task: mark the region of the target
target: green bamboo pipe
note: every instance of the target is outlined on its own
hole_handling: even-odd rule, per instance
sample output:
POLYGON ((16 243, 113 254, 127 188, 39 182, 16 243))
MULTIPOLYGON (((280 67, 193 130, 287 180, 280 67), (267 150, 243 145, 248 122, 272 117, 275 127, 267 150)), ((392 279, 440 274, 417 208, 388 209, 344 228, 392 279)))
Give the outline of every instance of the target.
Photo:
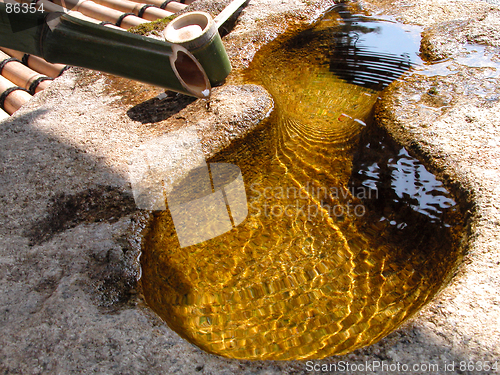
POLYGON ((211 89, 209 80, 202 66, 190 52, 181 46, 173 45, 162 41, 91 23, 63 13, 6 13, 6 3, 0 3, 0 46, 19 50, 32 55, 39 56, 52 63, 60 63, 97 70, 155 85, 185 94, 201 98, 209 97, 211 89))
POLYGON ((195 56, 206 71, 212 85, 217 85, 222 84, 231 70, 231 65, 219 34, 217 25, 209 14, 205 12, 188 12, 176 18, 170 22, 164 31, 164 36, 167 42, 174 43, 183 46, 195 56))

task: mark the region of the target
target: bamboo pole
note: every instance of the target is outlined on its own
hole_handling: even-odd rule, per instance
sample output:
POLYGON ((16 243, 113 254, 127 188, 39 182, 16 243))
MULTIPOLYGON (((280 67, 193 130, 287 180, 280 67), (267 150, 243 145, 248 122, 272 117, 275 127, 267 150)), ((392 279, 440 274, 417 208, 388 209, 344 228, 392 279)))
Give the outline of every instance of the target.
POLYGON ((233 0, 230 4, 225 7, 215 18, 214 21, 218 29, 245 3, 250 0, 233 0))
POLYGON ((90 0, 54 0, 54 3, 63 7, 64 8, 79 12, 86 16, 102 21, 111 22, 122 28, 127 29, 148 22, 148 21, 133 14, 128 14, 96 3, 90 0))
POLYGON ((16 59, 13 59, 5 53, 0 51, 0 74, 16 85, 22 87, 27 90, 33 95, 36 93, 41 91, 49 86, 52 79, 41 74, 33 70, 26 66, 20 61, 16 59))
POLYGON ((151 4, 156 6, 167 11, 174 13, 176 13, 186 8, 187 6, 188 5, 172 0, 130 0, 137 3, 144 4, 151 4))
POLYGON ((117 10, 128 13, 133 13, 139 17, 143 18, 150 21, 154 21, 161 18, 165 18, 173 15, 173 13, 155 6, 152 6, 152 4, 140 4, 132 1, 124 0, 94 0, 95 3, 117 10))
POLYGON ((212 85, 217 85, 223 82, 231 70, 231 65, 225 50, 218 29, 244 4, 249 0, 234 0, 213 20, 208 13, 202 12, 192 12, 186 13, 176 18, 168 24, 163 33, 166 41, 181 45, 191 52, 200 62, 209 76, 212 85))
POLYGON ((17 86, 3 76, 0 76, 0 107, 5 110, 8 114, 12 115, 16 111, 23 105, 33 97, 29 93, 21 88, 17 86))
POLYGON ((203 68, 193 55, 185 48, 158 40, 101 26, 61 13, 12 14, 6 18, 6 5, 0 2, 0 44, 10 49, 22 44, 24 52, 43 57, 48 61, 89 68, 149 83, 186 94, 203 98, 208 97, 211 89, 210 82, 203 68), (21 33, 11 33, 18 25, 31 26, 21 33))
MULTIPOLYGON (((49 0, 36 0, 36 6, 43 6, 43 12, 60 12, 69 14, 74 17, 91 22, 97 24, 101 24, 102 21, 89 17, 85 15, 80 12, 74 10, 70 10, 62 7, 49 0)), ((32 0, 17 0, 19 3, 32 4, 32 0)), ((120 28, 113 24, 107 23, 103 26, 114 28, 120 28)), ((4 2, 6 0, 0 0, 4 2)))
POLYGON ((188 12, 176 18, 170 22, 164 31, 164 37, 168 42, 180 45, 187 49, 195 56, 206 71, 212 85, 222 84, 231 70, 231 65, 220 36, 216 25, 210 14, 203 12, 188 12))
POLYGON ((27 66, 33 70, 45 75, 51 78, 56 78, 68 67, 63 64, 54 64, 50 63, 39 57, 35 56, 19 51, 3 47, 0 47, 0 51, 1 50, 11 56, 16 58, 20 60, 27 66))

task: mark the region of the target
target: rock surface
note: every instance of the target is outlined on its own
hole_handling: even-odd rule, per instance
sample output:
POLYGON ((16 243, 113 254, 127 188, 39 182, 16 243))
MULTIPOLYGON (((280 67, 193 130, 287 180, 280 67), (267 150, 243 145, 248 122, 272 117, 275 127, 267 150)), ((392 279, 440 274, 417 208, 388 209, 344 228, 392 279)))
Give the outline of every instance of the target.
MULTIPOLYGON (((2 213, 0 217, 0 372, 7 374, 73 374, 84 373, 111 374, 306 374, 311 364, 300 362, 251 362, 228 360, 202 352, 171 331, 143 302, 137 289, 139 240, 132 235, 145 225, 146 215, 135 208, 127 175, 127 158, 134 147, 164 133, 190 125, 197 127, 207 157, 250 131, 271 110, 272 102, 265 90, 253 85, 226 85, 216 89, 208 108, 206 102, 166 94, 152 87, 73 68, 1 125, 0 152, 2 213)), ((412 321, 376 344, 342 357, 313 362, 317 366, 339 363, 393 365, 408 364, 415 374, 444 373, 444 364, 454 364, 454 373, 477 373, 460 369, 460 361, 497 361, 500 355, 500 233, 499 169, 497 161, 500 154, 499 121, 500 101, 499 68, 472 68, 459 62, 472 55, 470 43, 479 43, 479 53, 486 51, 488 64, 500 61, 499 7, 494 2, 399 0, 395 1, 360 1, 364 9, 372 13, 392 15, 405 22, 424 27, 422 52, 429 61, 451 56, 453 73, 446 76, 427 76, 417 73, 391 86, 377 107, 378 120, 399 141, 430 165, 471 207, 468 256, 450 285, 412 321), (439 364, 439 371, 430 371, 427 364, 439 364)), ((305 24, 320 16, 334 1, 303 1, 251 0, 224 41, 237 72, 248 65, 256 51, 291 25, 305 24)), ((381 366, 361 373, 388 373, 381 366)))

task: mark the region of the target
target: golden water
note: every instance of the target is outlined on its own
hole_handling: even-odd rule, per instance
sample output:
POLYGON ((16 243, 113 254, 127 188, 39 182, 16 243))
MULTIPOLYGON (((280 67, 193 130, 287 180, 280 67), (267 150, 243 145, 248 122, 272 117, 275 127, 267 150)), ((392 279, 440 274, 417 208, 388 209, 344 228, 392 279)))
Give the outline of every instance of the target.
POLYGON ((169 211, 155 214, 145 235, 141 260, 143 269, 142 286, 147 303, 180 335, 208 352, 239 359, 310 359, 345 353, 374 342, 388 334, 429 301, 448 279, 460 257, 457 237, 461 230, 457 207, 440 184, 414 159, 382 136, 371 123, 372 111, 378 93, 367 87, 344 82, 331 72, 331 28, 335 29, 337 15, 333 13, 309 32, 272 42, 257 55, 247 76, 250 80, 264 85, 275 99, 275 111, 257 130, 211 160, 233 163, 241 168, 248 199, 248 217, 242 224, 225 234, 194 246, 180 248, 169 211))

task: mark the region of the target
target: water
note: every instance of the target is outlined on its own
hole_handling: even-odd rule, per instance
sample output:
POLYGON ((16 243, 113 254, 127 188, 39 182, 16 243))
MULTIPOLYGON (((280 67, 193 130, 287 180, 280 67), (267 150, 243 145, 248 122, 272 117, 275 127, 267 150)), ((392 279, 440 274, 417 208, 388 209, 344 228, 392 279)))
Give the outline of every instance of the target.
POLYGON ((217 155, 210 161, 234 163, 241 168, 248 200, 248 217, 242 224, 225 234, 200 244, 180 249, 169 211, 155 214, 145 235, 141 260, 143 269, 142 287, 148 304, 180 335, 206 351, 231 358, 288 360, 321 358, 350 351, 373 343, 390 333, 424 305, 446 284, 461 258, 462 215, 454 199, 440 182, 417 160, 387 137, 373 122, 373 108, 380 90, 410 67, 419 50, 413 36, 390 22, 348 15, 342 6, 338 6, 314 27, 298 34, 287 35, 263 48, 256 56, 246 78, 265 86, 275 99, 275 111, 254 132, 217 155), (380 35, 399 33, 398 43, 387 43, 380 35))
POLYGON ((455 53, 452 57, 439 61, 428 64, 422 64, 412 73, 427 76, 449 76, 460 72, 462 67, 481 69, 484 73, 484 79, 488 80, 497 79, 500 75, 500 62, 498 56, 495 56, 494 51, 490 51, 487 47, 477 44, 465 44, 462 48, 455 53))
POLYGON ((424 63, 419 56, 419 41, 420 27, 402 25, 388 19, 379 19, 352 14, 346 10, 342 9, 332 15, 340 15, 334 20, 326 16, 322 23, 337 23, 336 27, 327 29, 328 37, 332 44, 329 62, 331 72, 348 82, 377 90, 381 90, 415 65, 424 63))

